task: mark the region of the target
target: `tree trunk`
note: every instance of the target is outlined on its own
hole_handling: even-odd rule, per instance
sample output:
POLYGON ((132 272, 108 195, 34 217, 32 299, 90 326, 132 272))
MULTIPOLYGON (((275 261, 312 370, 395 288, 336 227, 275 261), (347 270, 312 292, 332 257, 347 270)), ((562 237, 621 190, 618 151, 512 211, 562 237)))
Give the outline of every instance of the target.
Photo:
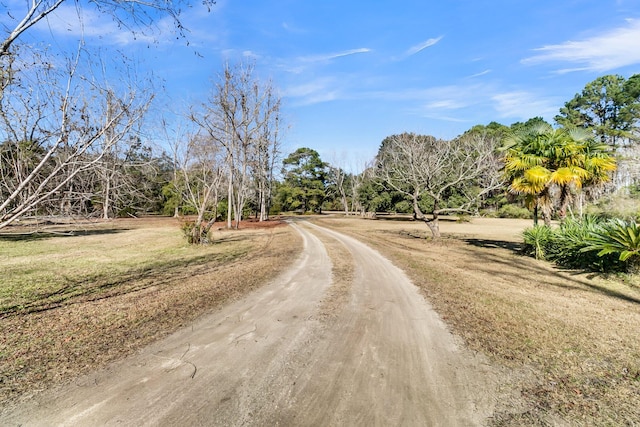
POLYGON ((571 198, 570 190, 567 185, 563 185, 560 191, 559 212, 558 211, 560 221, 563 222, 566 218, 567 212, 567 208, 571 198))
POLYGON ((432 238, 435 240, 439 239, 441 236, 439 229, 439 223, 438 219, 437 214, 434 214, 433 218, 430 220, 426 218, 423 218, 423 221, 426 223, 430 230, 432 234, 432 238))
POLYGON ((438 216, 437 205, 438 204, 434 203, 434 207, 431 219, 427 218, 421 210, 418 203, 419 194, 414 193, 413 198, 414 219, 423 221, 429 228, 431 232, 433 240, 437 240, 441 237, 439 229, 439 223, 438 216))
POLYGON ((229 172, 229 177, 227 199, 227 228, 230 229, 232 228, 232 224, 233 202, 233 174, 229 172))
POLYGON ((201 210, 198 214, 197 218, 193 226, 192 231, 192 242, 190 243, 197 244, 201 244, 202 242, 202 224, 204 217, 204 211, 201 210))
POLYGON ((111 208, 110 197, 110 193, 111 189, 110 186, 111 182, 110 178, 107 173, 107 176, 104 183, 105 185, 103 198, 103 219, 108 221, 109 217, 109 212, 111 208))
POLYGON ((549 227, 551 226, 551 209, 548 207, 543 207, 542 210, 542 215, 544 222, 545 225, 549 227))
POLYGON ((348 200, 344 191, 342 191, 341 194, 342 203, 344 207, 345 215, 345 216, 349 216, 349 207, 348 200))

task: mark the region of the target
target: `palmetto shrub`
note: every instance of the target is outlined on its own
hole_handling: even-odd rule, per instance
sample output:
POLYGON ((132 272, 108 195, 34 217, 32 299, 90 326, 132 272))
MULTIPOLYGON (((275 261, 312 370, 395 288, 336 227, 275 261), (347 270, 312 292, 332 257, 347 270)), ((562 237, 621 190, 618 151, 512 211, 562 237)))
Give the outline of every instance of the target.
POLYGON ((566 219, 554 232, 548 258, 558 264, 564 267, 579 269, 586 269, 594 271, 610 271, 622 269, 621 263, 614 256, 604 255, 599 255, 596 251, 588 249, 590 237, 601 229, 606 220, 595 216, 588 215, 579 219, 566 219))
POLYGON ((601 218, 594 216, 586 216, 579 219, 567 219, 557 228, 541 225, 525 230, 523 234, 524 240, 524 252, 537 258, 552 261, 561 266, 574 269, 585 269, 593 271, 620 271, 625 269, 625 262, 612 252, 602 252, 602 248, 595 249, 594 245, 593 236, 606 234, 604 231, 608 222, 601 218))
POLYGON ((640 272, 640 226, 634 221, 627 221, 619 219, 612 219, 603 224, 595 230, 591 232, 587 239, 587 245, 581 250, 585 252, 591 251, 596 252, 599 257, 614 256, 619 261, 624 264, 628 271, 634 273, 640 272))
POLYGON ((554 231, 550 227, 543 225, 536 225, 536 226, 528 228, 523 231, 524 244, 523 251, 528 255, 533 256, 537 259, 548 259, 547 255, 551 248, 554 231))

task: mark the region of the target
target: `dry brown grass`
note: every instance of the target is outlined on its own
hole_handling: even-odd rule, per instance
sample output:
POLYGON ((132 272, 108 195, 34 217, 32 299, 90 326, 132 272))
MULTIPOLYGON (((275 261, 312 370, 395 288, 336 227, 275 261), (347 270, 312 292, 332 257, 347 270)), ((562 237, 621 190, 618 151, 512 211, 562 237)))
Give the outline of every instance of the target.
POLYGON ((352 218, 325 218, 318 223, 355 236, 380 250, 408 273, 452 330, 465 341, 470 348, 488 355, 512 372, 511 384, 519 393, 504 402, 492 421, 496 425, 637 425, 640 415, 640 290, 616 280, 570 271, 562 271, 547 263, 522 256, 517 252, 521 229, 530 225, 529 221, 476 219, 469 223, 442 222, 444 237, 439 243, 424 238, 428 233, 426 225, 404 221, 367 220, 352 218))
POLYGON ((0 407, 19 396, 23 398, 53 384, 66 382, 83 373, 126 355, 190 322, 202 314, 249 292, 272 278, 295 259, 301 248, 301 240, 289 227, 247 228, 237 231, 217 231, 214 245, 188 248, 180 234, 178 223, 172 220, 130 220, 99 225, 90 225, 86 231, 72 236, 30 237, 26 240, 10 236, 0 240, 0 268, 4 274, 0 286, 0 407))

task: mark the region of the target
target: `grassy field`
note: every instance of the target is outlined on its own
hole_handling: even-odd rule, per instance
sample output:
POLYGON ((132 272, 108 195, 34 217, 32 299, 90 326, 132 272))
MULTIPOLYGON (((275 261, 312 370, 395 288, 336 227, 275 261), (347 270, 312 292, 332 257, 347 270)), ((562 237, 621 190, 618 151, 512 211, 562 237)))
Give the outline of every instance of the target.
POLYGON ((470 348, 489 356, 497 365, 505 368, 506 388, 514 390, 513 394, 502 399, 501 407, 492 421, 494 425, 510 426, 531 425, 638 425, 640 413, 640 289, 627 279, 560 270, 549 264, 519 255, 520 233, 531 221, 474 218, 470 223, 442 222, 443 240, 436 242, 424 238, 429 234, 426 225, 412 221, 366 220, 357 218, 327 219, 317 223, 353 235, 378 249, 406 271, 455 334, 462 338, 470 348))
POLYGON ((49 233, 0 235, 0 348, 0 406, 17 396, 24 397, 52 384, 64 382, 90 370, 126 355, 186 324, 202 314, 246 293, 275 275, 293 260, 300 249, 301 241, 290 228, 283 226, 260 228, 247 227, 238 231, 217 231, 214 236, 215 244, 189 248, 181 234, 178 221, 171 219, 145 219, 86 224, 69 234, 56 229, 49 233))

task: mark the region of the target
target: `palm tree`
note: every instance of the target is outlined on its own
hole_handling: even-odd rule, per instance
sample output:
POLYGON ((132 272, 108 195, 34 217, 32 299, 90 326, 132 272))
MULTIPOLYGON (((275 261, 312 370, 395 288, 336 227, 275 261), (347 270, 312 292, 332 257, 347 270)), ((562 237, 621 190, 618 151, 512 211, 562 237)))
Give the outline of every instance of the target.
POLYGON ((616 162, 614 157, 610 153, 611 147, 595 139, 593 133, 587 129, 581 128, 566 128, 568 139, 573 146, 570 156, 560 159, 559 166, 568 168, 575 172, 578 179, 575 179, 560 185, 559 216, 562 221, 566 216, 566 210, 572 196, 572 190, 578 191, 585 187, 594 187, 610 180, 610 175, 616 168, 616 162))
POLYGON ((615 169, 615 161, 607 152, 607 146, 595 143, 592 135, 588 130, 573 128, 561 128, 555 129, 547 123, 539 123, 530 127, 517 130, 506 137, 503 149, 506 153, 504 170, 511 181, 509 190, 517 194, 523 194, 528 207, 534 210, 534 225, 538 220, 539 209, 546 225, 550 225, 554 204, 554 196, 558 197, 559 217, 564 220, 567 207, 574 191, 578 191, 585 185, 595 185, 608 180, 609 172, 615 169))

